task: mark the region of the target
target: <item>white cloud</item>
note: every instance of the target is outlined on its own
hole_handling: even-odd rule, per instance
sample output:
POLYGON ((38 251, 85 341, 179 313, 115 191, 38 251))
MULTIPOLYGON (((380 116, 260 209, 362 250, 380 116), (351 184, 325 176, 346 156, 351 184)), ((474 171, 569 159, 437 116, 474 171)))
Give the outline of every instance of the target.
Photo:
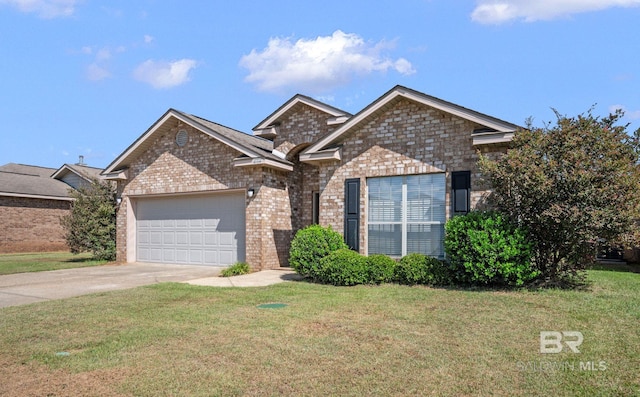
POLYGON ((609 112, 612 113, 619 109, 623 111, 624 113, 624 117, 629 120, 640 120, 640 110, 631 111, 627 109, 624 105, 616 104, 617 105, 613 105, 609 106, 609 112))
POLYGON ((86 76, 89 80, 94 81, 98 81, 103 80, 111 76, 111 74, 107 68, 97 63, 91 63, 87 68, 86 72, 86 76))
POLYGON ((144 42, 148 44, 149 43, 153 42, 154 41, 154 37, 150 35, 144 35, 144 42))
POLYGON ((190 80, 189 72, 197 66, 197 61, 190 59, 182 59, 173 62, 148 60, 139 65, 134 71, 133 76, 138 80, 146 83, 157 89, 170 88, 184 84, 190 80))
POLYGON ((478 4, 471 14, 472 20, 483 24, 498 24, 514 20, 523 20, 527 22, 531 22, 539 20, 549 20, 560 17, 565 17, 573 14, 601 10, 614 7, 631 7, 640 6, 640 0, 479 0, 478 4))
POLYGON ((76 7, 82 0, 0 0, 0 4, 6 4, 14 7, 23 12, 30 13, 34 13, 43 18, 49 19, 59 17, 65 17, 73 15, 76 7))
POLYGON ((321 92, 346 83, 356 75, 364 75, 376 72, 385 72, 391 69, 405 75, 415 73, 411 63, 403 58, 392 60, 381 55, 383 50, 394 47, 392 43, 382 41, 374 45, 367 43, 357 34, 348 34, 338 30, 330 36, 323 36, 312 39, 300 39, 294 43, 287 38, 271 38, 266 48, 261 51, 254 50, 241 58, 240 65, 250 71, 245 81, 256 84, 261 91, 278 91, 283 88, 293 86, 299 89, 304 89, 308 92, 321 92))

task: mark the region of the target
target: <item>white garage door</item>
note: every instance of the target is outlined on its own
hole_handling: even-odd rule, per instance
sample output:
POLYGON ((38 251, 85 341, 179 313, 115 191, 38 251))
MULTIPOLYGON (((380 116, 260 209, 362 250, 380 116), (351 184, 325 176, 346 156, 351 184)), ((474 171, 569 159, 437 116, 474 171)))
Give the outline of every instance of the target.
POLYGON ((137 203, 136 216, 137 260, 143 262, 219 265, 228 265, 245 260, 245 205, 244 194, 232 193, 201 196, 179 196, 139 199, 137 203))

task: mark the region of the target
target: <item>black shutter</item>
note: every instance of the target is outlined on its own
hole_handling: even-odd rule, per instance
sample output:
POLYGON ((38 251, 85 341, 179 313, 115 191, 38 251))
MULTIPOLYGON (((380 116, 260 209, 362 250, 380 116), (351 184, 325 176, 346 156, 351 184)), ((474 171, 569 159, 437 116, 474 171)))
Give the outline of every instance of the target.
POLYGON ((360 211, 360 179, 347 179, 345 182, 345 189, 344 230, 344 234, 345 242, 349 248, 355 251, 359 251, 359 233, 360 211))
POLYGON ((471 181, 470 179, 471 175, 470 171, 458 171, 452 173, 452 193, 453 215, 460 215, 467 214, 470 210, 470 197, 471 181))

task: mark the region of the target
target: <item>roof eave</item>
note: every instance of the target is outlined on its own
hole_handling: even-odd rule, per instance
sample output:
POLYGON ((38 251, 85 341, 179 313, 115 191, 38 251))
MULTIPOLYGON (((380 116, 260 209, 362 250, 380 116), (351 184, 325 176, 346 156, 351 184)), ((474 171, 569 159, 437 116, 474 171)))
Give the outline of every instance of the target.
POLYGON ((254 158, 246 157, 240 157, 233 160, 234 167, 248 167, 257 166, 271 168, 289 172, 293 171, 293 164, 287 164, 268 159, 258 157, 254 158))
POLYGON ((329 149, 311 153, 301 153, 299 157, 300 161, 302 162, 311 164, 328 161, 340 161, 342 158, 342 152, 340 147, 329 149))
POLYGON ((105 179, 109 180, 113 180, 117 181, 126 180, 128 179, 128 169, 120 169, 122 170, 117 170, 112 172, 105 175, 104 174, 105 179))
POLYGON ((487 127, 495 130, 500 133, 507 133, 512 132, 520 127, 515 125, 469 109, 464 108, 460 106, 407 88, 402 86, 396 86, 391 90, 349 119, 340 127, 305 150, 303 154, 310 154, 320 152, 330 145, 335 143, 344 133, 357 126, 365 120, 393 101, 397 98, 402 97, 425 105, 487 127))
POLYGON ((515 131, 511 131, 509 132, 491 132, 487 133, 473 134, 473 145, 476 146, 494 144, 508 143, 512 141, 515 133, 515 131))
POLYGON ((308 97, 303 95, 297 94, 279 108, 255 127, 254 126, 253 131, 269 130, 277 121, 279 119, 297 104, 302 103, 306 105, 317 109, 331 116, 328 123, 332 120, 350 116, 350 114, 334 107, 308 97))
POLYGON ((19 193, 0 192, 0 196, 16 197, 23 198, 44 199, 48 200, 69 201, 74 201, 75 199, 71 197, 50 196, 44 195, 27 194, 19 193))
POLYGON ((201 131, 219 141, 252 158, 259 157, 258 153, 214 131, 181 112, 174 109, 170 109, 131 145, 107 167, 104 170, 100 175, 107 175, 118 169, 125 168, 129 165, 127 161, 136 150, 165 123, 172 118, 172 117, 201 131))

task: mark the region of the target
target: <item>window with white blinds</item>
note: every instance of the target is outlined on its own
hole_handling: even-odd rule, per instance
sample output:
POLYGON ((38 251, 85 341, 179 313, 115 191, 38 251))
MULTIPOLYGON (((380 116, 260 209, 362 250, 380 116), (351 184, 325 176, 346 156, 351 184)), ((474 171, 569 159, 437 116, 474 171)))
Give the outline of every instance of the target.
POLYGON ((445 216, 445 174, 425 174, 418 175, 371 178, 367 179, 368 197, 368 254, 379 253, 399 257, 415 252, 437 257, 444 257, 443 243, 445 216))

